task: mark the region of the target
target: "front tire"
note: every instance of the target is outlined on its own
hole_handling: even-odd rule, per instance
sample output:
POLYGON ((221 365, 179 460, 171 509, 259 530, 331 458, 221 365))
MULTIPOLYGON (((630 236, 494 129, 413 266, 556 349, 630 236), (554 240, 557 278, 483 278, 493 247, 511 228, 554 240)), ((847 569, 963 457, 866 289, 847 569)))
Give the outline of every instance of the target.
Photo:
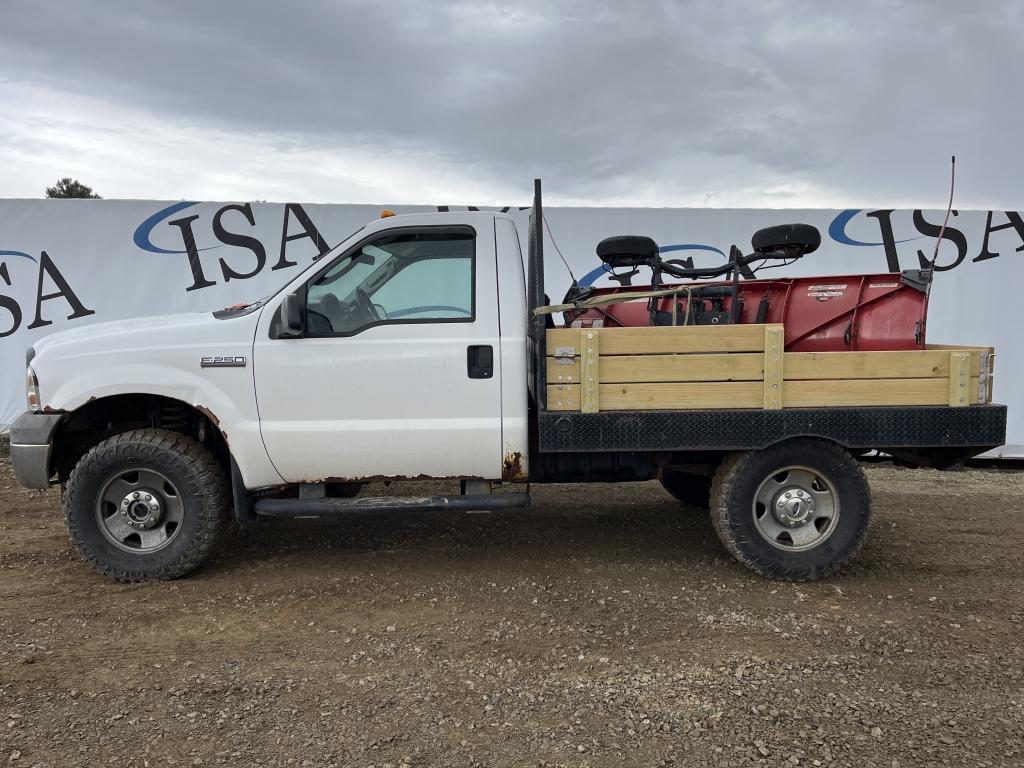
POLYGON ((797 581, 823 578, 836 572, 858 553, 866 540, 871 514, 870 488, 860 466, 844 448, 828 441, 803 438, 788 441, 765 449, 732 454, 723 461, 714 477, 711 493, 711 519, 717 534, 727 549, 739 562, 768 578, 797 581))
POLYGON ((212 553, 228 518, 230 495, 225 471, 205 448, 183 434, 155 429, 129 431, 103 441, 89 451, 72 470, 64 492, 65 519, 73 546, 99 573, 126 582, 175 579, 197 568, 212 553))

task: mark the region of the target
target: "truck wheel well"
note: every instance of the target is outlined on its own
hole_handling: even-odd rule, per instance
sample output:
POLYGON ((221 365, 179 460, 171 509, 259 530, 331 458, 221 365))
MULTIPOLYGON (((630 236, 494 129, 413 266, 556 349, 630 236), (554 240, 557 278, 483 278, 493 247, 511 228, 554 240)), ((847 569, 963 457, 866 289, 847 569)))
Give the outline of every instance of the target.
POLYGON ((100 442, 115 435, 135 429, 152 428, 168 430, 185 434, 205 446, 226 469, 229 464, 229 452, 226 440, 209 412, 173 398, 150 394, 125 394, 91 400, 63 418, 54 436, 51 456, 52 468, 62 484, 82 456, 100 442))

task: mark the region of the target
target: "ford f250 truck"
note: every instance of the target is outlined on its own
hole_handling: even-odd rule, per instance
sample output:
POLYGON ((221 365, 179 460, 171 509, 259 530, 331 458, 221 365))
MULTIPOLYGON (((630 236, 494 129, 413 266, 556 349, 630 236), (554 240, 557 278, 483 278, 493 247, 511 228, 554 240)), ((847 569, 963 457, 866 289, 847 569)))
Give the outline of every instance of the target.
POLYGON ((734 248, 727 263, 711 270, 661 258, 656 243, 643 236, 607 238, 597 250, 621 288, 572 288, 562 305, 550 305, 544 292, 541 184, 536 181, 525 275, 518 230, 506 214, 473 211, 389 216, 368 224, 263 300, 214 312, 111 322, 53 334, 27 350, 27 411, 11 427, 11 457, 17 481, 31 489, 61 484, 65 519, 75 549, 100 572, 124 581, 176 578, 200 565, 235 520, 252 521, 264 516, 318 517, 397 510, 497 510, 528 506, 530 483, 659 480, 678 498, 706 510, 725 547, 743 564, 770 578, 813 579, 833 573, 858 552, 868 532, 871 493, 857 460, 876 450, 913 465, 945 468, 1005 442, 1006 408, 991 403, 992 349, 926 344, 927 270, 872 276, 758 280, 756 265, 798 258, 818 247, 818 231, 803 225, 772 227, 755 234, 749 257, 734 248), (431 497, 367 497, 360 491, 373 480, 459 479, 461 493, 431 497), (641 267, 653 270, 650 285, 629 285, 641 267))

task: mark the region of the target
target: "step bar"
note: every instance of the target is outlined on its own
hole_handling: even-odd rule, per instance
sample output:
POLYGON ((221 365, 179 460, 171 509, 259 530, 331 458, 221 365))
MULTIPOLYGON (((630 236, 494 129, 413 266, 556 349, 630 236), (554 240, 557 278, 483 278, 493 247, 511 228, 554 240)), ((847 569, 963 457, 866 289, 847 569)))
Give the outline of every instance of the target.
POLYGON ((262 499, 255 502, 254 512, 261 517, 332 517, 351 514, 366 514, 401 511, 488 511, 523 508, 529 505, 531 496, 527 493, 500 493, 421 497, 397 497, 333 498, 325 497, 278 499, 262 499))

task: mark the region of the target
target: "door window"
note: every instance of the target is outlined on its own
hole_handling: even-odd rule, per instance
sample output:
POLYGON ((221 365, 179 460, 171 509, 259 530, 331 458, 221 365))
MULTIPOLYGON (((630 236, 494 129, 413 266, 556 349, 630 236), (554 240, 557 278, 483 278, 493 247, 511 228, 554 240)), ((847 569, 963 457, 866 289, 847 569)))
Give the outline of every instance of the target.
POLYGON ((373 238, 342 257, 308 285, 306 299, 306 336, 351 335, 373 325, 399 323, 473 322, 474 316, 474 234, 468 227, 455 230, 407 232, 393 232, 373 238))

